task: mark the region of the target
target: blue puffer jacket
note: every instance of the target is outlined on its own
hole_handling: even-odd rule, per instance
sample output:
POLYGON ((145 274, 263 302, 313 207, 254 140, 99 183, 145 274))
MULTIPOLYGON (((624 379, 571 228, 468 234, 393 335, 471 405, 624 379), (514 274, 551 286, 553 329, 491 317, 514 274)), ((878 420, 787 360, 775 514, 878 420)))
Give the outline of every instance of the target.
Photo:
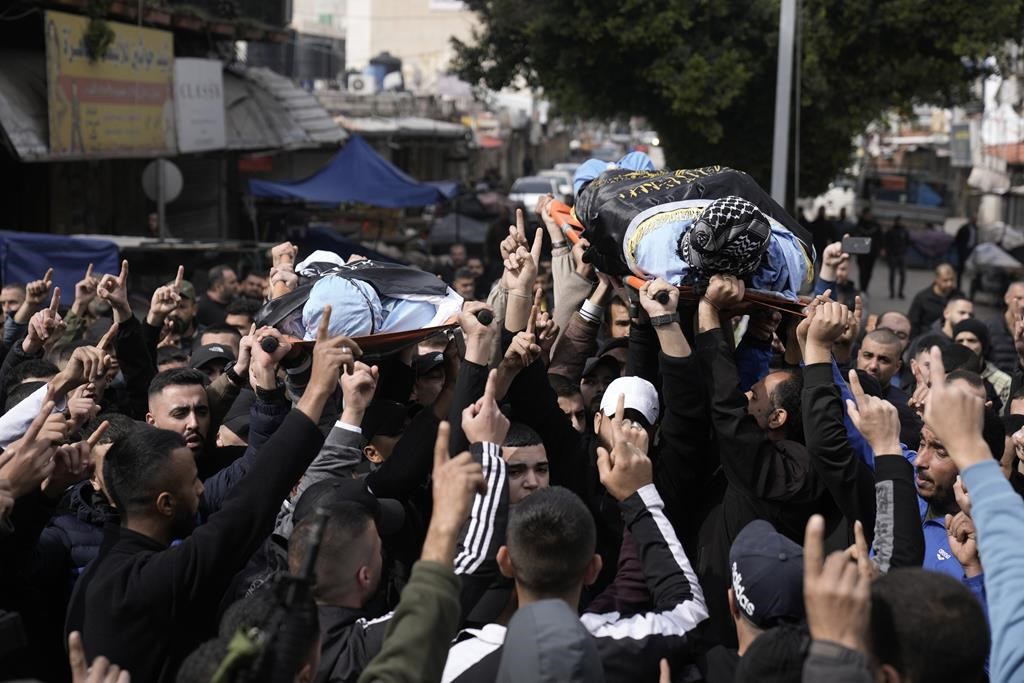
POLYGON ((103 526, 107 523, 117 524, 119 520, 118 512, 107 502, 102 494, 94 489, 89 481, 84 481, 72 488, 66 496, 66 503, 41 534, 36 550, 36 556, 33 565, 33 578, 38 581, 42 576, 49 585, 56 585, 57 581, 66 581, 68 596, 79 575, 97 555, 103 536, 103 526))

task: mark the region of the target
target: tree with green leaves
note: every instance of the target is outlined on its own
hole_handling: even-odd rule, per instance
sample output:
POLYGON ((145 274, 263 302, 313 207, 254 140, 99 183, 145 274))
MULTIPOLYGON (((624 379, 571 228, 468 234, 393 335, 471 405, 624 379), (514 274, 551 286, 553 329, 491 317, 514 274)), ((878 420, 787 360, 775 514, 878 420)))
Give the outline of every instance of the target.
MULTIPOLYGON (((470 43, 453 40, 456 52, 454 67, 463 79, 497 89, 524 78, 529 85, 541 87, 564 113, 590 118, 647 117, 659 134, 671 167, 690 167, 718 163, 749 172, 765 187, 769 181, 773 129, 779 0, 468 0, 467 5, 478 14, 481 24, 470 43)), ((942 0, 803 0, 800 12, 802 42, 800 183, 804 194, 818 193, 850 162, 852 138, 888 110, 908 110, 913 104, 951 105, 967 101, 977 70, 971 67, 1021 37, 1024 5, 1020 0, 942 0)))

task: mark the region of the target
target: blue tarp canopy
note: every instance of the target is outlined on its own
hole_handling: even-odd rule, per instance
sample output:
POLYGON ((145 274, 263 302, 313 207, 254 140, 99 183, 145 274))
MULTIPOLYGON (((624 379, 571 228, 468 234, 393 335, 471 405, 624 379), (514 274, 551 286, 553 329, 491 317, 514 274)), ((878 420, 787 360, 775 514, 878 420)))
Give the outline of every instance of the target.
POLYGON ((446 200, 444 192, 436 186, 416 181, 381 156, 358 135, 352 135, 342 150, 332 158, 327 165, 305 180, 297 181, 273 181, 249 179, 249 192, 256 197, 295 200, 325 204, 360 203, 387 208, 421 207, 446 200))
POLYGON ((83 278, 89 263, 93 264, 95 274, 120 273, 120 256, 118 248, 114 243, 107 240, 11 231, 0 231, 0 279, 5 283, 25 283, 43 278, 48 268, 54 268, 53 283, 62 289, 62 301, 67 304, 73 302, 76 283, 83 278))

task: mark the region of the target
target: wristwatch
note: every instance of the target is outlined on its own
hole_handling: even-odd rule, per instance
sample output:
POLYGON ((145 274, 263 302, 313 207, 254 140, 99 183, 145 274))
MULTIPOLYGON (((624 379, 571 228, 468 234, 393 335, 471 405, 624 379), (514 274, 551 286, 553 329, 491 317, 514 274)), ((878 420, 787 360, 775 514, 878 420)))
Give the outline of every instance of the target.
POLYGON ((236 361, 229 361, 224 368, 224 374, 227 375, 229 381, 238 388, 245 388, 248 383, 248 376, 244 377, 240 376, 235 370, 236 361))
POLYGON ((659 327, 680 322, 680 317, 678 312, 672 312, 674 313, 651 317, 650 322, 653 327, 659 327))

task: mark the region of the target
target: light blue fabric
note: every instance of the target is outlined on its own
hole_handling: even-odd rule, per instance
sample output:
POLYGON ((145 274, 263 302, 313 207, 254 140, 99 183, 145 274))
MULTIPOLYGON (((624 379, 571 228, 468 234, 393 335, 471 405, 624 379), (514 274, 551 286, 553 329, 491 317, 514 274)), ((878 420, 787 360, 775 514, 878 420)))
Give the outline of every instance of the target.
POLYGON ((408 331, 428 327, 437 312, 437 308, 433 303, 383 297, 382 301, 384 318, 380 330, 382 332, 408 331))
POLYGON ((589 159, 577 168, 574 175, 573 185, 574 195, 578 196, 583 186, 606 171, 613 168, 622 168, 637 171, 656 171, 655 167, 649 156, 645 153, 633 151, 627 154, 614 163, 608 162, 593 158, 589 159))
POLYGON ((1021 534, 1024 529, 1024 503, 1001 473, 997 460, 987 460, 965 469, 961 474, 972 499, 972 514, 977 530, 979 553, 983 557, 988 591, 993 596, 987 603, 992 642, 989 665, 992 681, 1018 681, 1024 679, 1024 546, 1021 542, 1021 534))
MULTIPOLYGON (((806 276, 807 266, 798 240, 791 232, 774 220, 770 220, 771 234, 767 251, 767 259, 751 277, 752 288, 780 293, 790 298, 795 298, 806 276)), ((636 247, 635 258, 638 267, 647 273, 658 276, 677 286, 684 283, 689 271, 689 265, 676 253, 680 236, 692 226, 693 220, 684 220, 662 225, 643 236, 636 247)))
POLYGON ((379 332, 383 322, 383 310, 381 301, 376 292, 370 285, 362 281, 330 275, 319 279, 311 289, 309 297, 303 308, 302 319, 306 340, 314 339, 318 331, 324 307, 329 304, 333 307, 329 330, 332 336, 340 336, 359 337, 379 332))

